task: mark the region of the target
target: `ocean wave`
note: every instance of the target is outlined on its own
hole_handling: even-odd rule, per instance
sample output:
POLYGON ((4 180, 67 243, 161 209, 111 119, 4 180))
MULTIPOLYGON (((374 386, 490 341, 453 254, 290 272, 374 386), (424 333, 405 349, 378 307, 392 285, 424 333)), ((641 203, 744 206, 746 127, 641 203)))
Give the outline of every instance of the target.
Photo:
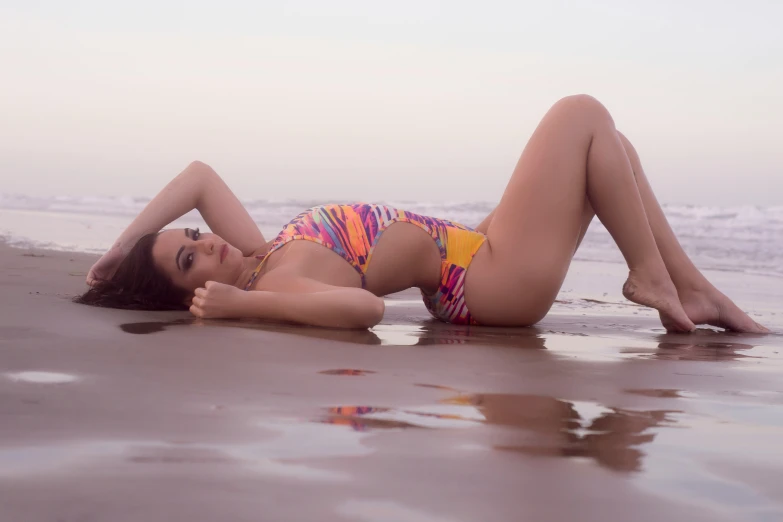
MULTIPOLYGON (((783 206, 730 206, 664 205, 664 211, 685 250, 699 267, 783 275, 783 206)), ((114 238, 109 236, 118 232, 150 202, 148 197, 124 196, 107 197, 91 196, 59 196, 45 197, 20 194, 0 193, 0 210, 34 212, 39 222, 46 213, 54 227, 60 230, 69 219, 72 224, 67 240, 52 240, 52 229, 41 225, 25 231, 18 223, 0 223, 0 234, 5 234, 8 241, 30 245, 95 252, 110 244, 114 238)), ((480 201, 458 201, 434 202, 403 200, 377 202, 419 213, 456 221, 471 226, 477 226, 495 206, 496 202, 480 201)), ((325 202, 310 200, 284 199, 256 199, 243 201, 246 209, 265 234, 273 234, 299 212, 325 202)), ((589 230, 577 257, 597 261, 622 262, 622 258, 606 228, 596 218, 589 230)), ((191 221, 199 216, 188 215, 191 221)))

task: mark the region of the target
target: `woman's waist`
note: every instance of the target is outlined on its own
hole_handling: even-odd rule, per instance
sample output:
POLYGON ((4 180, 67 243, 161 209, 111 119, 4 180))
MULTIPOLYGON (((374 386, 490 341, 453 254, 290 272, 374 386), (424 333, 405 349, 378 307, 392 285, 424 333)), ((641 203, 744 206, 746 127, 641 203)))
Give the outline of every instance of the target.
POLYGON ((299 214, 284 227, 273 243, 285 242, 291 239, 308 239, 344 245, 348 243, 364 243, 371 248, 379 239, 382 233, 392 225, 401 222, 414 224, 436 239, 450 229, 473 231, 471 227, 453 221, 424 215, 386 205, 366 203, 354 203, 352 204, 327 204, 314 207, 299 214))

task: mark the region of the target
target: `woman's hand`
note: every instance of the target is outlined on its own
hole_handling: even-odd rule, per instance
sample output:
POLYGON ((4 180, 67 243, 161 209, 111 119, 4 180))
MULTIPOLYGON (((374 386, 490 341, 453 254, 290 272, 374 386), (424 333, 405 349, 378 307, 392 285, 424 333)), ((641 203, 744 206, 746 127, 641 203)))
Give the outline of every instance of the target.
POLYGON ((190 309, 190 312, 197 317, 202 318, 237 318, 243 316, 243 303, 247 293, 233 286, 212 281, 205 282, 205 287, 196 289, 190 309))
POLYGON ((125 256, 118 242, 113 247, 102 256, 90 269, 87 275, 86 281, 88 285, 93 286, 102 280, 110 280, 114 275, 125 256))

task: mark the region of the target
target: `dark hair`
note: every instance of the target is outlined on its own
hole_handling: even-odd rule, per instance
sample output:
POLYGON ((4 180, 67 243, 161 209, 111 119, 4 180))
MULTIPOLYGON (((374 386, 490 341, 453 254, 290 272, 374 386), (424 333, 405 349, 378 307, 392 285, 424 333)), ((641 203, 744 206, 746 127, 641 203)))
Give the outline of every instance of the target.
POLYGON ((83 294, 74 298, 74 302, 94 306, 138 310, 187 310, 185 300, 190 295, 188 291, 178 287, 155 265, 152 252, 158 233, 152 233, 144 236, 137 242, 119 266, 114 276, 109 280, 101 280, 83 294))

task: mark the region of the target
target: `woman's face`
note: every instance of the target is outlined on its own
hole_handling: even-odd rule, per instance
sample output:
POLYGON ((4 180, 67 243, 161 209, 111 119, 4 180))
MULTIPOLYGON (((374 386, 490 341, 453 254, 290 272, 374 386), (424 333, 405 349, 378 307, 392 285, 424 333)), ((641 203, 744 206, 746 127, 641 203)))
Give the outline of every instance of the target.
POLYGON ((160 269, 178 286, 190 292, 205 285, 208 280, 233 285, 240 279, 244 266, 243 262, 244 256, 240 251, 215 234, 201 233, 196 229, 168 229, 159 234, 151 252, 156 265, 160 269))

